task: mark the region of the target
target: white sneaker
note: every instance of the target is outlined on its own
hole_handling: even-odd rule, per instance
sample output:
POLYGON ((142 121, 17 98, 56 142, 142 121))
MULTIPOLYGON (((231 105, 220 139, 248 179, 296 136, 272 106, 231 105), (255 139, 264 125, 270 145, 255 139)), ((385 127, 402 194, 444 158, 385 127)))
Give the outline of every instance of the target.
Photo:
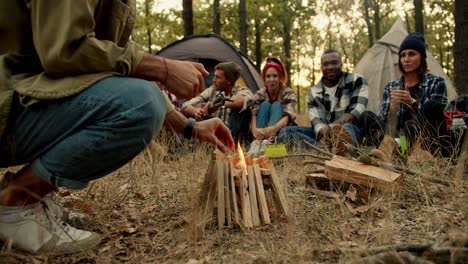
POLYGON ((47 207, 50 211, 52 213, 59 219, 65 220, 67 218, 67 214, 68 213, 64 212, 55 195, 54 192, 51 192, 46 195, 39 201, 41 201, 45 203, 47 207))
POLYGON ((260 151, 262 140, 255 140, 250 144, 249 151, 248 150, 247 154, 255 155, 257 155, 261 152, 260 151))
POLYGON ((0 211, 0 238, 8 240, 12 240, 15 245, 23 250, 34 253, 43 252, 60 254, 80 252, 96 246, 100 243, 100 236, 93 232, 85 231, 74 228, 67 224, 59 218, 56 215, 43 201, 29 206, 18 212, 8 213, 0 211))

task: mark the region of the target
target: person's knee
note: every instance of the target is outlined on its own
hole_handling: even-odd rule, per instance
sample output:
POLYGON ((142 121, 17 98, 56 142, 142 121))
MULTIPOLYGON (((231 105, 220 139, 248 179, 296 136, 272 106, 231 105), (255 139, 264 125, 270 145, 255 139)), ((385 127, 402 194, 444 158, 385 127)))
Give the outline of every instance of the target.
POLYGON ((158 87, 151 82, 137 79, 129 79, 124 81, 129 85, 120 92, 119 96, 126 106, 120 114, 126 118, 128 122, 132 123, 135 127, 139 129, 142 134, 142 136, 148 140, 153 136, 153 134, 159 131, 163 125, 167 109, 165 97, 158 87))

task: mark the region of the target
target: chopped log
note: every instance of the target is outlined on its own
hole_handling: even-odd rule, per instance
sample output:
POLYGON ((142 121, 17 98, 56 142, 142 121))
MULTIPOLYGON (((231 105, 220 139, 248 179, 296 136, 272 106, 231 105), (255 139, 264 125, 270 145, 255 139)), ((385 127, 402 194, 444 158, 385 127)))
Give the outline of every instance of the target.
POLYGON ((267 176, 271 175, 271 171, 268 169, 264 168, 260 168, 261 175, 263 176, 267 176))
POLYGON ((232 223, 231 204, 231 199, 230 190, 231 190, 230 186, 229 169, 229 165, 226 159, 223 163, 224 167, 224 192, 225 204, 226 222, 228 227, 232 227, 232 223))
POLYGON ((271 174, 270 176, 272 183, 273 190, 275 194, 275 196, 280 207, 280 208, 285 215, 287 220, 291 219, 292 215, 290 213, 289 207, 287 202, 286 197, 283 191, 280 180, 273 165, 267 158, 266 160, 266 164, 267 166, 270 170, 271 174))
POLYGON ((306 144, 320 153, 331 158, 333 157, 333 154, 327 151, 323 150, 316 146, 304 140, 304 141, 306 144))
POLYGON ((229 157, 228 159, 229 169, 229 175, 231 183, 231 193, 232 207, 234 210, 234 224, 238 226, 240 226, 240 217, 239 213, 237 200, 236 187, 234 179, 235 175, 234 170, 235 170, 234 165, 234 161, 233 157, 229 157))
POLYGON ((248 185, 247 176, 243 169, 241 172, 240 190, 241 206, 243 221, 244 226, 248 228, 253 227, 252 216, 252 212, 250 203, 250 199, 248 189, 247 191, 248 185))
POLYGON ((248 167, 247 165, 248 175, 247 175, 249 187, 249 191, 251 206, 252 216, 252 220, 253 226, 260 226, 261 223, 260 220, 259 212, 258 207, 256 190, 254 170, 252 165, 249 165, 248 167))
POLYGON ((275 204, 273 191, 271 189, 269 190, 265 190, 265 195, 267 203, 268 210, 270 215, 270 217, 277 218, 279 215, 279 213, 275 204))
POLYGON ((258 157, 258 160, 260 168, 268 169, 266 168, 268 168, 268 164, 267 157, 264 155, 262 155, 258 157))
POLYGON ((265 192, 262 181, 262 178, 259 165, 257 159, 253 159, 253 163, 255 180, 257 196, 260 214, 262 221, 265 224, 271 224, 270 217, 268 210, 268 207, 265 195, 265 192))
POLYGON ((365 155, 361 155, 357 160, 365 164, 379 167, 392 171, 399 173, 406 173, 406 174, 419 176, 423 180, 439 184, 447 186, 450 186, 450 183, 448 181, 430 176, 424 175, 413 170, 408 168, 396 165, 395 165, 391 163, 382 162, 366 154, 365 155))
POLYGON ((386 190, 388 191, 398 187, 401 182, 401 174, 388 170, 382 168, 364 164, 341 156, 334 156, 332 160, 325 162, 325 175, 330 178, 369 187, 374 187, 381 190, 386 190))
POLYGON ((225 219, 225 209, 224 188, 224 164, 222 160, 216 160, 216 165, 217 187, 218 193, 217 200, 217 204, 218 226, 220 230, 224 227, 225 219))

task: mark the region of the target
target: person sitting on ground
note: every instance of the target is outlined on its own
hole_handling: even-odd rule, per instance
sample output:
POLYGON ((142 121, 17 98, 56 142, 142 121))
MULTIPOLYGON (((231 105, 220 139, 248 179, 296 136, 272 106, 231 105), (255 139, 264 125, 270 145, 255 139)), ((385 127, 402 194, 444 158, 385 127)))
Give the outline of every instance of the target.
POLYGON ((259 90, 255 94, 255 104, 252 110, 252 114, 251 127, 253 135, 256 140, 262 140, 266 139, 274 143, 277 132, 282 128, 294 124, 296 116, 295 110, 295 106, 297 102, 297 97, 294 90, 286 86, 287 78, 287 74, 284 66, 278 57, 268 57, 261 73, 262 78, 266 86, 259 90))
POLYGON ((24 165, 17 173, 7 173, 0 184, 0 239, 13 242, 16 247, 34 253, 65 253, 82 252, 99 244, 101 238, 97 233, 76 229, 62 220, 62 208, 55 203, 53 194, 59 186, 74 189, 85 188, 90 181, 100 178, 118 169, 140 153, 165 124, 189 138, 212 142, 223 152, 227 151, 226 143, 233 150, 234 142, 228 129, 219 118, 197 122, 176 111, 154 82, 159 81, 178 97, 189 99, 202 91, 204 87, 203 76, 208 74, 202 64, 171 60, 142 52, 135 43, 130 40, 136 13, 135 1, 115 3, 109 0, 83 1, 59 1, 0 1, 0 16, 0 28, 4 36, 0 49, 0 168, 24 165))
POLYGON ((397 153, 398 143, 392 138, 397 138, 401 135, 405 135, 409 147, 414 146, 417 141, 427 150, 434 154, 439 151, 444 155, 449 155, 449 149, 441 146, 449 146, 448 133, 443 111, 447 104, 447 88, 443 78, 429 73, 426 58, 425 40, 419 32, 411 32, 404 40, 400 46, 398 67, 402 75, 399 79, 389 82, 384 89, 382 105, 378 116, 371 112, 364 113, 362 117, 364 126, 363 133, 366 137, 375 142, 379 149, 373 150, 371 154, 383 160, 390 161, 392 153, 397 153), (384 134, 388 135, 384 139, 384 134))
POLYGON ((324 52, 321 58, 321 68, 323 76, 318 83, 310 88, 307 97, 309 115, 311 122, 311 127, 288 127, 280 131, 279 142, 285 142, 289 147, 293 146, 307 148, 305 141, 311 144, 317 144, 319 141, 328 144, 332 144, 333 152, 340 152, 344 150, 344 141, 357 146, 360 140, 360 129, 355 125, 359 119, 362 113, 366 110, 368 101, 368 87, 366 79, 358 74, 342 71, 342 62, 340 53, 336 50, 330 49, 324 52))
POLYGON ((221 118, 229 128, 235 141, 241 140, 242 141, 249 140, 250 136, 250 132, 248 128, 251 116, 251 108, 254 102, 254 96, 250 89, 244 87, 240 87, 236 82, 240 76, 242 68, 237 64, 233 62, 224 62, 216 65, 213 81, 213 85, 206 89, 199 95, 186 102, 182 106, 182 111, 186 116, 193 117, 199 120, 215 117, 221 118))

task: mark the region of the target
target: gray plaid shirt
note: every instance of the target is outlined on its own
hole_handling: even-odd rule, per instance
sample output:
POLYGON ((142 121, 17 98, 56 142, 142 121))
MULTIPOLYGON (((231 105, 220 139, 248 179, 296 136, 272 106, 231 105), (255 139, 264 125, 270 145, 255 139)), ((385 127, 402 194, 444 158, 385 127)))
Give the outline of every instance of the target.
MULTIPOLYGON (((217 96, 220 92, 215 89, 214 84, 206 89, 201 93, 199 95, 184 103, 183 104, 181 110, 188 105, 191 105, 195 107, 200 107, 209 102, 213 102, 217 96)), ((241 112, 251 107, 254 103, 254 96, 250 89, 245 87, 240 87, 239 85, 235 84, 230 95, 226 95, 226 98, 232 98, 238 94, 244 95, 244 102, 243 107, 239 111, 241 112)), ((218 117, 223 120, 227 125, 231 114, 231 109, 223 106, 216 111, 209 117, 218 117)))
POLYGON ((366 110, 368 102, 368 87, 367 82, 364 77, 358 74, 344 72, 338 83, 335 95, 336 99, 334 105, 331 104, 332 100, 325 91, 326 88, 321 80, 315 85, 311 87, 307 96, 308 110, 312 126, 317 135, 319 130, 343 116, 346 113, 350 113, 358 119, 362 113, 366 110))

